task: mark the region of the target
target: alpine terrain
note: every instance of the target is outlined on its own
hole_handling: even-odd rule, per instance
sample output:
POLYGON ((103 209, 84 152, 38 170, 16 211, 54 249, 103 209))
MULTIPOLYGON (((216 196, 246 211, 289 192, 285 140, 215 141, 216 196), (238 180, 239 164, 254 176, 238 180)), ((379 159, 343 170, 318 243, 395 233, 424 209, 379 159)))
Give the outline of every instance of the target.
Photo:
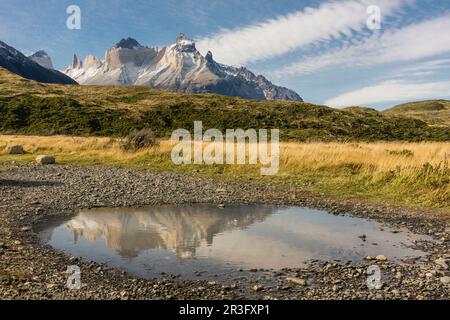
POLYGON ((302 101, 301 97, 292 90, 274 85, 263 76, 255 74, 243 67, 239 68, 224 65, 214 61, 211 51, 204 56, 197 50, 194 41, 187 39, 182 32, 177 39, 176 43, 159 49, 142 46, 134 38, 123 39, 106 52, 104 62, 89 54, 82 62, 75 54, 71 65, 64 72, 79 83, 86 85, 138 85, 180 92, 199 93, 213 93, 231 96, 237 96, 250 99, 289 100, 302 101))
POLYGON ((51 68, 51 61, 47 54, 40 52, 32 56, 30 59, 14 48, 1 41, 0 42, 0 66, 12 72, 25 78, 45 83, 70 84, 77 84, 74 80, 62 73, 51 68))

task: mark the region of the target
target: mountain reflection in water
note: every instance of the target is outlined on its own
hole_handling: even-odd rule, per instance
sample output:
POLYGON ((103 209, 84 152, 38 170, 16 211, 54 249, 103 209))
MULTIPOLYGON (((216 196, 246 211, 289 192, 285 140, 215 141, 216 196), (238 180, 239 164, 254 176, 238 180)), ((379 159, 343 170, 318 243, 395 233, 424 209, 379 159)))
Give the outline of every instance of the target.
POLYGON ((422 256, 423 252, 409 248, 413 241, 426 238, 406 231, 398 233, 374 221, 348 216, 335 216, 323 211, 297 207, 286 207, 247 205, 228 206, 222 209, 212 205, 183 205, 181 206, 160 206, 136 209, 104 209, 82 210, 76 216, 63 222, 45 222, 39 233, 42 241, 69 254, 123 269, 139 276, 148 277, 156 276, 161 272, 172 273, 190 277, 200 271, 219 273, 225 273, 242 268, 253 268, 278 269, 288 267, 300 267, 311 259, 361 262, 367 255, 374 256, 382 254, 392 260, 422 256))
POLYGON ((131 258, 138 256, 141 251, 152 249, 161 249, 173 252, 181 259, 192 258, 203 241, 208 245, 212 246, 214 236, 225 231, 235 229, 244 229, 250 225, 263 220, 267 216, 272 213, 273 209, 269 207, 233 207, 225 211, 215 206, 196 207, 190 206, 181 207, 156 207, 149 209, 99 209, 87 211, 82 211, 74 218, 63 225, 73 233, 75 243, 82 237, 93 243, 104 236, 108 247, 124 257, 131 258))

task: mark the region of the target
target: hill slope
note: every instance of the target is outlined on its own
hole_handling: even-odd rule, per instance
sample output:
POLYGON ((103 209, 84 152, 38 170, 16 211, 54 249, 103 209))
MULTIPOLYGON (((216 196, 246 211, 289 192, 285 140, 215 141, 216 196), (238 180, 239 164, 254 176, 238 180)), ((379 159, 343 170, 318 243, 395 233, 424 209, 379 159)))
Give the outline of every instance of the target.
POLYGON ((300 102, 251 100, 208 94, 184 94, 133 86, 72 86, 44 84, 24 79, 0 68, 0 133, 51 134, 92 135, 119 136, 127 134, 134 128, 152 128, 160 137, 169 137, 173 130, 180 128, 192 130, 194 121, 203 120, 205 128, 216 128, 221 130, 236 128, 268 128, 280 128, 283 140, 310 141, 345 141, 404 140, 413 141, 434 140, 438 141, 450 140, 450 128, 432 128, 420 120, 384 115, 378 112, 363 112, 359 110, 341 110, 300 102))
POLYGON ((78 84, 73 79, 58 71, 49 69, 42 66, 33 60, 27 57, 17 50, 1 41, 0 42, 0 66, 12 72, 25 78, 34 80, 45 83, 74 84, 78 84))
POLYGON ((391 115, 399 115, 413 118, 422 120, 426 122, 431 125, 438 126, 450 126, 450 100, 428 100, 426 101, 421 101, 401 104, 393 107, 390 109, 383 111, 384 114, 391 115))

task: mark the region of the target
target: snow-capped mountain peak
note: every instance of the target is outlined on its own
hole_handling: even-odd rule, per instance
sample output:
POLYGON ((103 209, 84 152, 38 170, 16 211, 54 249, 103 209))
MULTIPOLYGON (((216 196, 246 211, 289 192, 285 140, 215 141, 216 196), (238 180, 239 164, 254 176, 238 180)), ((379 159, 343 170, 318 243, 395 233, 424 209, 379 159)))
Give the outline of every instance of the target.
POLYGON ((231 96, 238 96, 251 99, 290 100, 302 100, 298 94, 291 90, 276 86, 262 76, 257 76, 245 68, 237 68, 220 64, 213 60, 213 55, 210 51, 204 56, 197 50, 194 41, 188 38, 181 32, 174 44, 158 49, 141 46, 137 40, 130 38, 120 40, 117 44, 106 52, 104 63, 93 56, 88 56, 82 63, 75 55, 72 64, 65 70, 66 74, 81 84, 98 85, 113 85, 132 84, 164 89, 180 92, 203 93, 213 93, 231 96))
POLYGON ((184 33, 180 33, 176 41, 176 43, 174 47, 177 51, 182 52, 187 52, 196 53, 198 52, 196 48, 195 43, 193 40, 187 39, 184 33))

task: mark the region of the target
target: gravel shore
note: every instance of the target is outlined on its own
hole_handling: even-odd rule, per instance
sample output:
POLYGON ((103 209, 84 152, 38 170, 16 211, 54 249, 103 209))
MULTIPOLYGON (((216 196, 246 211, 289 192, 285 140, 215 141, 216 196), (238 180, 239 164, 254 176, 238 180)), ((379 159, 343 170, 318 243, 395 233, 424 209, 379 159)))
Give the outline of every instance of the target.
POLYGON ((0 299, 7 299, 450 299, 450 215, 439 210, 416 210, 359 204, 351 201, 337 202, 324 195, 310 194, 296 186, 255 183, 249 184, 224 182, 172 173, 143 172, 117 168, 63 166, 18 166, 0 172, 0 299), (415 247, 428 253, 427 257, 419 261, 412 260, 399 264, 381 259, 364 262, 357 266, 327 262, 312 261, 308 266, 300 269, 262 270, 255 272, 243 272, 243 276, 233 281, 221 283, 213 280, 182 280, 171 275, 162 275, 159 279, 149 280, 139 279, 120 271, 91 262, 68 256, 40 243, 37 235, 33 233, 33 225, 42 218, 57 215, 69 215, 80 209, 98 207, 126 207, 159 204, 185 204, 190 203, 235 204, 268 204, 295 205, 328 210, 334 214, 349 214, 373 219, 393 228, 407 228, 413 232, 432 236, 435 240, 416 242, 415 247), (82 269, 82 287, 79 291, 66 289, 67 266, 76 264, 82 269), (369 290, 366 284, 368 265, 379 265, 383 275, 383 287, 379 290, 369 290))

